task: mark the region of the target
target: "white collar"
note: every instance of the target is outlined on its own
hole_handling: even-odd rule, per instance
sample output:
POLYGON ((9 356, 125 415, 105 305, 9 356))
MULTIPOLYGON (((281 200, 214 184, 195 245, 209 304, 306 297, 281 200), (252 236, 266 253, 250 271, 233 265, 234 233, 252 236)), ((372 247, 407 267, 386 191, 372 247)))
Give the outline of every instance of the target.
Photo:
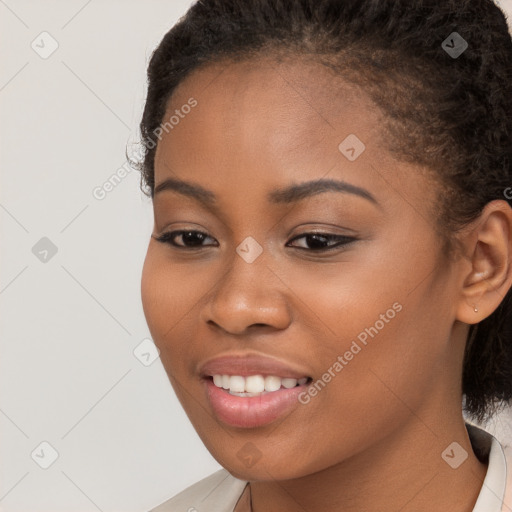
POLYGON ((484 461, 488 461, 488 469, 475 505, 472 512, 501 512, 506 489, 507 473, 507 465, 504 451, 498 440, 488 432, 476 426, 466 422, 466 426, 473 449, 476 455, 484 461))

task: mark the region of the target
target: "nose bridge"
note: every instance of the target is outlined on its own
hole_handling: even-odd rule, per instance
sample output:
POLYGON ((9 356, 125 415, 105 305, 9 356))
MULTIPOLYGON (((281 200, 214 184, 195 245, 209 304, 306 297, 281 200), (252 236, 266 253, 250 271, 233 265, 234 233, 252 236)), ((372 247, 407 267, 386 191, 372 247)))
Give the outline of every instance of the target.
POLYGON ((260 245, 256 245, 255 240, 246 239, 236 248, 236 252, 229 261, 221 277, 215 285, 206 307, 204 322, 212 321, 227 331, 239 334, 252 324, 263 324, 281 328, 287 327, 289 320, 289 314, 285 296, 282 292, 282 284, 267 266, 269 256, 260 245))

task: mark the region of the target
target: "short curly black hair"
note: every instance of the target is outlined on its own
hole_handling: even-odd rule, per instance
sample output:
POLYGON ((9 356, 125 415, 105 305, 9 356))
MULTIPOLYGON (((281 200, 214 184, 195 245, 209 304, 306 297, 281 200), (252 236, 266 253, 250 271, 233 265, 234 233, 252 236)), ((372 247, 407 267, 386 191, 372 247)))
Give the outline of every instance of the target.
MULTIPOLYGON (((504 13, 490 0, 198 0, 166 35, 153 53, 148 68, 148 92, 141 123, 143 160, 139 162, 142 190, 153 198, 154 190, 155 131, 159 128, 174 90, 190 73, 201 66, 227 59, 233 61, 263 56, 311 57, 339 73, 340 77, 362 88, 385 113, 389 149, 398 159, 427 167, 443 185, 439 199, 437 224, 451 251, 453 234, 467 223, 477 218, 486 204, 495 199, 509 199, 505 192, 512 184, 512 41, 504 13), (468 48, 460 55, 448 51, 456 45, 453 37, 467 41, 468 48)), ((512 399, 512 301, 510 290, 493 314, 470 328, 465 352, 461 392, 464 397, 464 410, 478 421, 490 418, 500 406, 512 399)))

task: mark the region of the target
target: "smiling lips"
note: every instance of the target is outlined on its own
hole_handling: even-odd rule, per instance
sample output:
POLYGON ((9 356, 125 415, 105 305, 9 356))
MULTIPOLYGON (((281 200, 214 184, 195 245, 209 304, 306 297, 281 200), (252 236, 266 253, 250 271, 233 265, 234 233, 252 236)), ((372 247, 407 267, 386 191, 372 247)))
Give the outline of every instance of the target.
POLYGON ((248 356, 226 356, 209 361, 200 369, 206 385, 206 395, 216 418, 227 425, 246 428, 253 428, 270 423, 293 408, 299 405, 298 396, 311 380, 305 373, 295 369, 277 360, 261 356, 252 355, 248 356))

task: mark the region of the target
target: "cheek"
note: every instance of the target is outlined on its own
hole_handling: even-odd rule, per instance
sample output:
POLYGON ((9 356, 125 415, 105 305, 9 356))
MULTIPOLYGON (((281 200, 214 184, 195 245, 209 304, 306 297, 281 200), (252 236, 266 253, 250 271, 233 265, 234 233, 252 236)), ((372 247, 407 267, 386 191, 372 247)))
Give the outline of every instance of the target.
POLYGON ((338 332, 343 333, 343 328, 347 326, 347 336, 342 335, 335 346, 326 351, 323 346, 310 358, 323 361, 316 366, 317 372, 314 383, 309 389, 315 388, 307 404, 303 404, 305 421, 294 421, 284 425, 288 432, 295 422, 302 426, 296 433, 301 439, 317 439, 316 454, 305 453, 303 458, 299 455, 298 466, 309 471, 316 471, 356 454, 396 431, 429 401, 429 396, 435 396, 436 383, 439 378, 439 361, 443 352, 431 332, 420 330, 415 323, 416 312, 412 304, 403 301, 402 310, 379 331, 371 314, 366 316, 373 319, 364 326, 363 315, 356 321, 348 314, 338 316, 338 332), (356 335, 360 332, 367 334, 365 345, 356 335), (357 334, 351 335, 348 331, 348 325, 357 334), (342 363, 336 358, 342 356, 342 363), (376 328, 378 332, 369 329, 376 328))
MULTIPOLYGON (((303 299, 301 318, 315 322, 321 332, 314 349, 309 352, 309 360, 315 361, 316 378, 322 381, 306 406, 316 409, 321 424, 310 424, 311 436, 320 426, 327 440, 330 436, 333 443, 341 434, 368 440, 379 436, 409 416, 433 391, 445 365, 450 329, 449 311, 443 311, 442 293, 447 281, 441 273, 431 274, 436 262, 413 252, 403 253, 401 260, 383 250, 374 253, 363 261, 351 262, 331 268, 326 266, 306 275, 297 274, 293 281, 293 288, 303 299)), ((349 446, 360 445, 354 440, 349 446)))
POLYGON ((141 283, 141 297, 144 313, 150 330, 155 338, 155 335, 162 327, 164 312, 167 308, 167 303, 169 300, 169 294, 165 293, 166 287, 167 274, 163 269, 161 264, 159 264, 156 252, 150 244, 147 252, 142 270, 141 283))
MULTIPOLYGON (((317 349, 320 354, 334 355, 341 354, 350 349, 351 341, 358 339, 363 343, 375 333, 375 324, 379 333, 390 330, 389 326, 397 321, 401 315, 400 311, 407 300, 407 280, 405 265, 397 264, 394 254, 386 255, 386 247, 376 248, 370 250, 363 250, 346 255, 346 260, 330 264, 322 263, 311 266, 306 270, 290 266, 280 277, 292 291, 291 300, 298 311, 297 316, 298 322, 304 330, 303 338, 308 339, 307 329, 314 325, 317 336, 321 336, 317 349), (396 271, 397 267, 402 269, 399 276, 396 271), (294 296, 301 299, 295 301, 294 296)), ((407 266, 414 268, 414 262, 408 261, 407 266)), ((329 361, 322 359, 321 364, 325 364, 329 361)))
POLYGON ((144 313, 149 327, 155 338, 154 342, 162 342, 164 337, 171 336, 182 318, 186 321, 187 317, 204 292, 199 282, 190 275, 190 271, 178 265, 171 264, 164 252, 158 247, 149 245, 143 267, 141 281, 141 297, 144 313))
POLYGON ((179 333, 182 326, 187 320, 186 314, 190 307, 191 300, 188 296, 188 291, 191 287, 183 282, 184 277, 182 272, 181 277, 163 256, 158 248, 150 246, 145 259, 141 279, 141 297, 145 318, 154 343, 159 348, 161 361, 169 375, 176 374, 172 362, 180 359, 180 344, 172 341, 180 338, 179 333))
POLYGON ((145 318, 153 340, 155 344, 159 349, 162 363, 168 374, 182 379, 192 370, 189 366, 183 363, 191 360, 192 356, 197 353, 198 347, 190 341, 199 339, 198 331, 200 327, 198 320, 200 309, 204 304, 204 298, 212 285, 212 281, 207 279, 207 276, 191 269, 189 265, 171 262, 165 249, 155 245, 150 245, 144 262, 141 279, 141 297, 145 318))

